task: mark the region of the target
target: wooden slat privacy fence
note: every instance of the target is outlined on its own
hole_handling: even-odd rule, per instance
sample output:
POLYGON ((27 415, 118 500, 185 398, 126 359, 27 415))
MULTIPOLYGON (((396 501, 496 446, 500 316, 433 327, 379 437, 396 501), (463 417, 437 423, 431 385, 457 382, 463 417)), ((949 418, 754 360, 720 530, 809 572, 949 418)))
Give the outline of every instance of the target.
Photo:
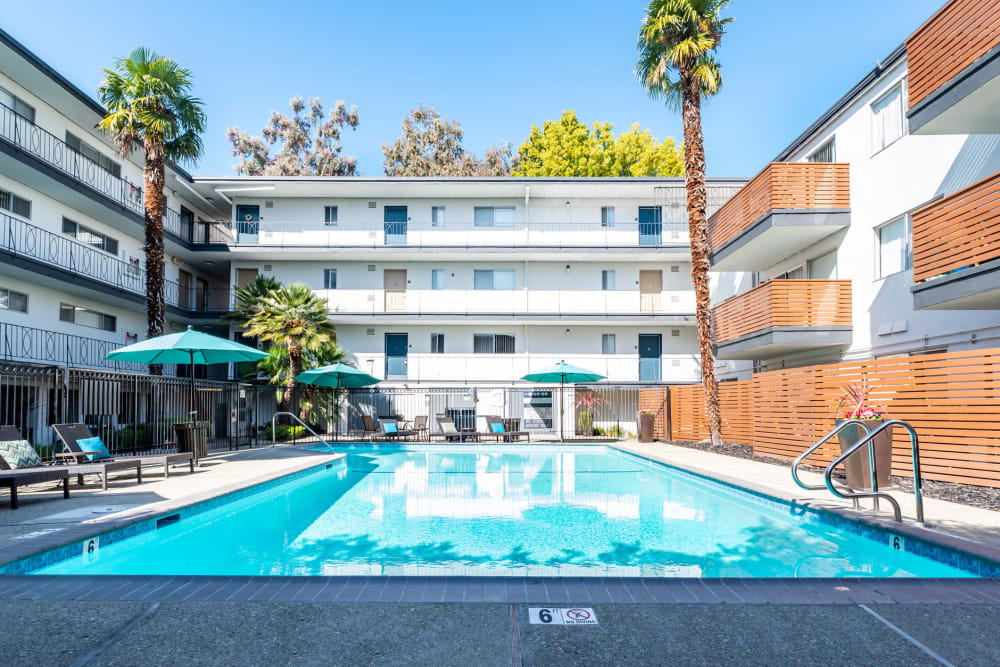
MULTIPOLYGON (((920 438, 922 470, 926 479, 1000 487, 1000 348, 987 350, 943 353, 778 370, 759 374, 749 381, 720 383, 723 435, 726 440, 752 445, 755 453, 791 460, 833 427, 835 403, 845 384, 860 384, 864 375, 872 392, 871 400, 884 405, 890 417, 905 420, 915 427, 920 438)), ((708 437, 700 385, 671 387, 671 438, 677 440, 698 440, 708 437)), ((898 428, 894 435, 893 474, 907 476, 912 474, 907 435, 898 428)), ((811 457, 807 463, 826 465, 840 452, 834 442, 811 457)))
POLYGON ((923 207, 912 213, 913 231, 913 265, 914 281, 918 282, 961 268, 1000 258, 1000 172, 948 196, 923 207))
POLYGON ((783 210, 850 210, 849 179, 849 163, 777 162, 768 165, 709 219, 710 245, 713 251, 717 251, 770 211, 783 210))
POLYGON ((915 106, 1000 43, 1000 0, 951 0, 906 40, 908 71, 909 107, 915 106))
POLYGON ((766 282, 746 292, 723 301, 713 309, 716 342, 730 341, 771 327, 794 326, 852 326, 851 303, 851 280, 813 280, 781 279, 766 282))

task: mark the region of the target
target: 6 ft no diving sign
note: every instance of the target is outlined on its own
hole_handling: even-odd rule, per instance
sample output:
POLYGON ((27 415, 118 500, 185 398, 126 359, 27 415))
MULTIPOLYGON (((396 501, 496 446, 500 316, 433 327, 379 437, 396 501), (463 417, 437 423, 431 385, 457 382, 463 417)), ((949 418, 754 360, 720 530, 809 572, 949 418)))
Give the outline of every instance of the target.
POLYGON ((592 608, 581 608, 529 608, 529 624, 558 625, 599 625, 592 608))

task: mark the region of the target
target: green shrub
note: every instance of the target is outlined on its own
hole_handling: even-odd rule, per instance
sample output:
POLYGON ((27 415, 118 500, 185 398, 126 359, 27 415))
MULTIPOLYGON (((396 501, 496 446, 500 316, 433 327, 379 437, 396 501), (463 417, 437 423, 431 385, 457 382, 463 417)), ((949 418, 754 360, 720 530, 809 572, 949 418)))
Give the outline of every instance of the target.
MULTIPOLYGON (((276 430, 276 441, 283 442, 299 438, 303 436, 306 432, 304 427, 300 425, 277 425, 276 430)), ((272 440, 272 435, 271 426, 269 425, 261 431, 260 438, 264 440, 272 440)))

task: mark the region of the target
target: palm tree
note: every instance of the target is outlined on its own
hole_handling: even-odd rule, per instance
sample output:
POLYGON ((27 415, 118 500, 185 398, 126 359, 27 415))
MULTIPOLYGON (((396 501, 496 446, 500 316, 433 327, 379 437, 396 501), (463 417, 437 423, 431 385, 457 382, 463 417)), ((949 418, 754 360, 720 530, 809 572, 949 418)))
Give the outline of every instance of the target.
MULTIPOLYGON (((137 144, 141 142, 144 151, 145 242, 148 337, 161 336, 164 328, 164 259, 163 228, 165 169, 166 161, 194 161, 201 155, 203 146, 200 133, 204 130, 206 119, 201 100, 190 95, 192 76, 190 71, 144 47, 137 47, 125 58, 116 59, 114 69, 104 69, 105 77, 98 90, 101 101, 108 109, 108 114, 96 125, 111 137, 123 158, 128 158, 137 144)), ((161 368, 157 366, 150 371, 158 375, 161 368)))
POLYGON ((684 134, 684 154, 693 283, 696 297, 696 313, 706 409, 713 445, 722 443, 718 390, 714 374, 714 363, 711 346, 712 334, 709 282, 709 250, 707 216, 707 193, 705 181, 705 160, 700 109, 701 99, 716 94, 722 83, 720 66, 713 56, 731 19, 719 15, 730 0, 651 0, 638 35, 638 59, 635 69, 636 76, 652 98, 664 100, 669 108, 682 111, 684 134))
POLYGON ((287 407, 291 401, 296 383, 295 378, 304 370, 303 361, 305 354, 315 354, 322 348, 336 343, 334 327, 327 321, 326 302, 315 294, 309 287, 303 284, 291 284, 274 290, 262 300, 260 307, 246 324, 245 335, 283 346, 287 349, 288 362, 287 379, 281 403, 287 407))
POLYGON ((272 276, 258 275, 254 281, 235 290, 234 297, 235 304, 232 310, 223 315, 222 319, 242 327, 246 327, 248 323, 260 308, 263 300, 273 291, 281 287, 281 282, 272 276))

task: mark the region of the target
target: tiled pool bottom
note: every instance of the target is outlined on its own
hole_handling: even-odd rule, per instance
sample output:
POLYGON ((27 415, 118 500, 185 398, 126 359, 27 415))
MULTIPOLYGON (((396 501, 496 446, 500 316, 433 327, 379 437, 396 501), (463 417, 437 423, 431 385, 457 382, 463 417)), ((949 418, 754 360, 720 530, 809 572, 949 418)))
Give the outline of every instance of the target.
POLYGON ((760 496, 601 446, 435 446, 350 448, 345 462, 200 511, 191 511, 127 538, 107 536, 96 551, 85 555, 79 547, 7 570, 47 574, 288 575, 727 577, 961 577, 998 574, 995 565, 929 544, 906 539, 894 550, 891 535, 871 527, 760 496))

